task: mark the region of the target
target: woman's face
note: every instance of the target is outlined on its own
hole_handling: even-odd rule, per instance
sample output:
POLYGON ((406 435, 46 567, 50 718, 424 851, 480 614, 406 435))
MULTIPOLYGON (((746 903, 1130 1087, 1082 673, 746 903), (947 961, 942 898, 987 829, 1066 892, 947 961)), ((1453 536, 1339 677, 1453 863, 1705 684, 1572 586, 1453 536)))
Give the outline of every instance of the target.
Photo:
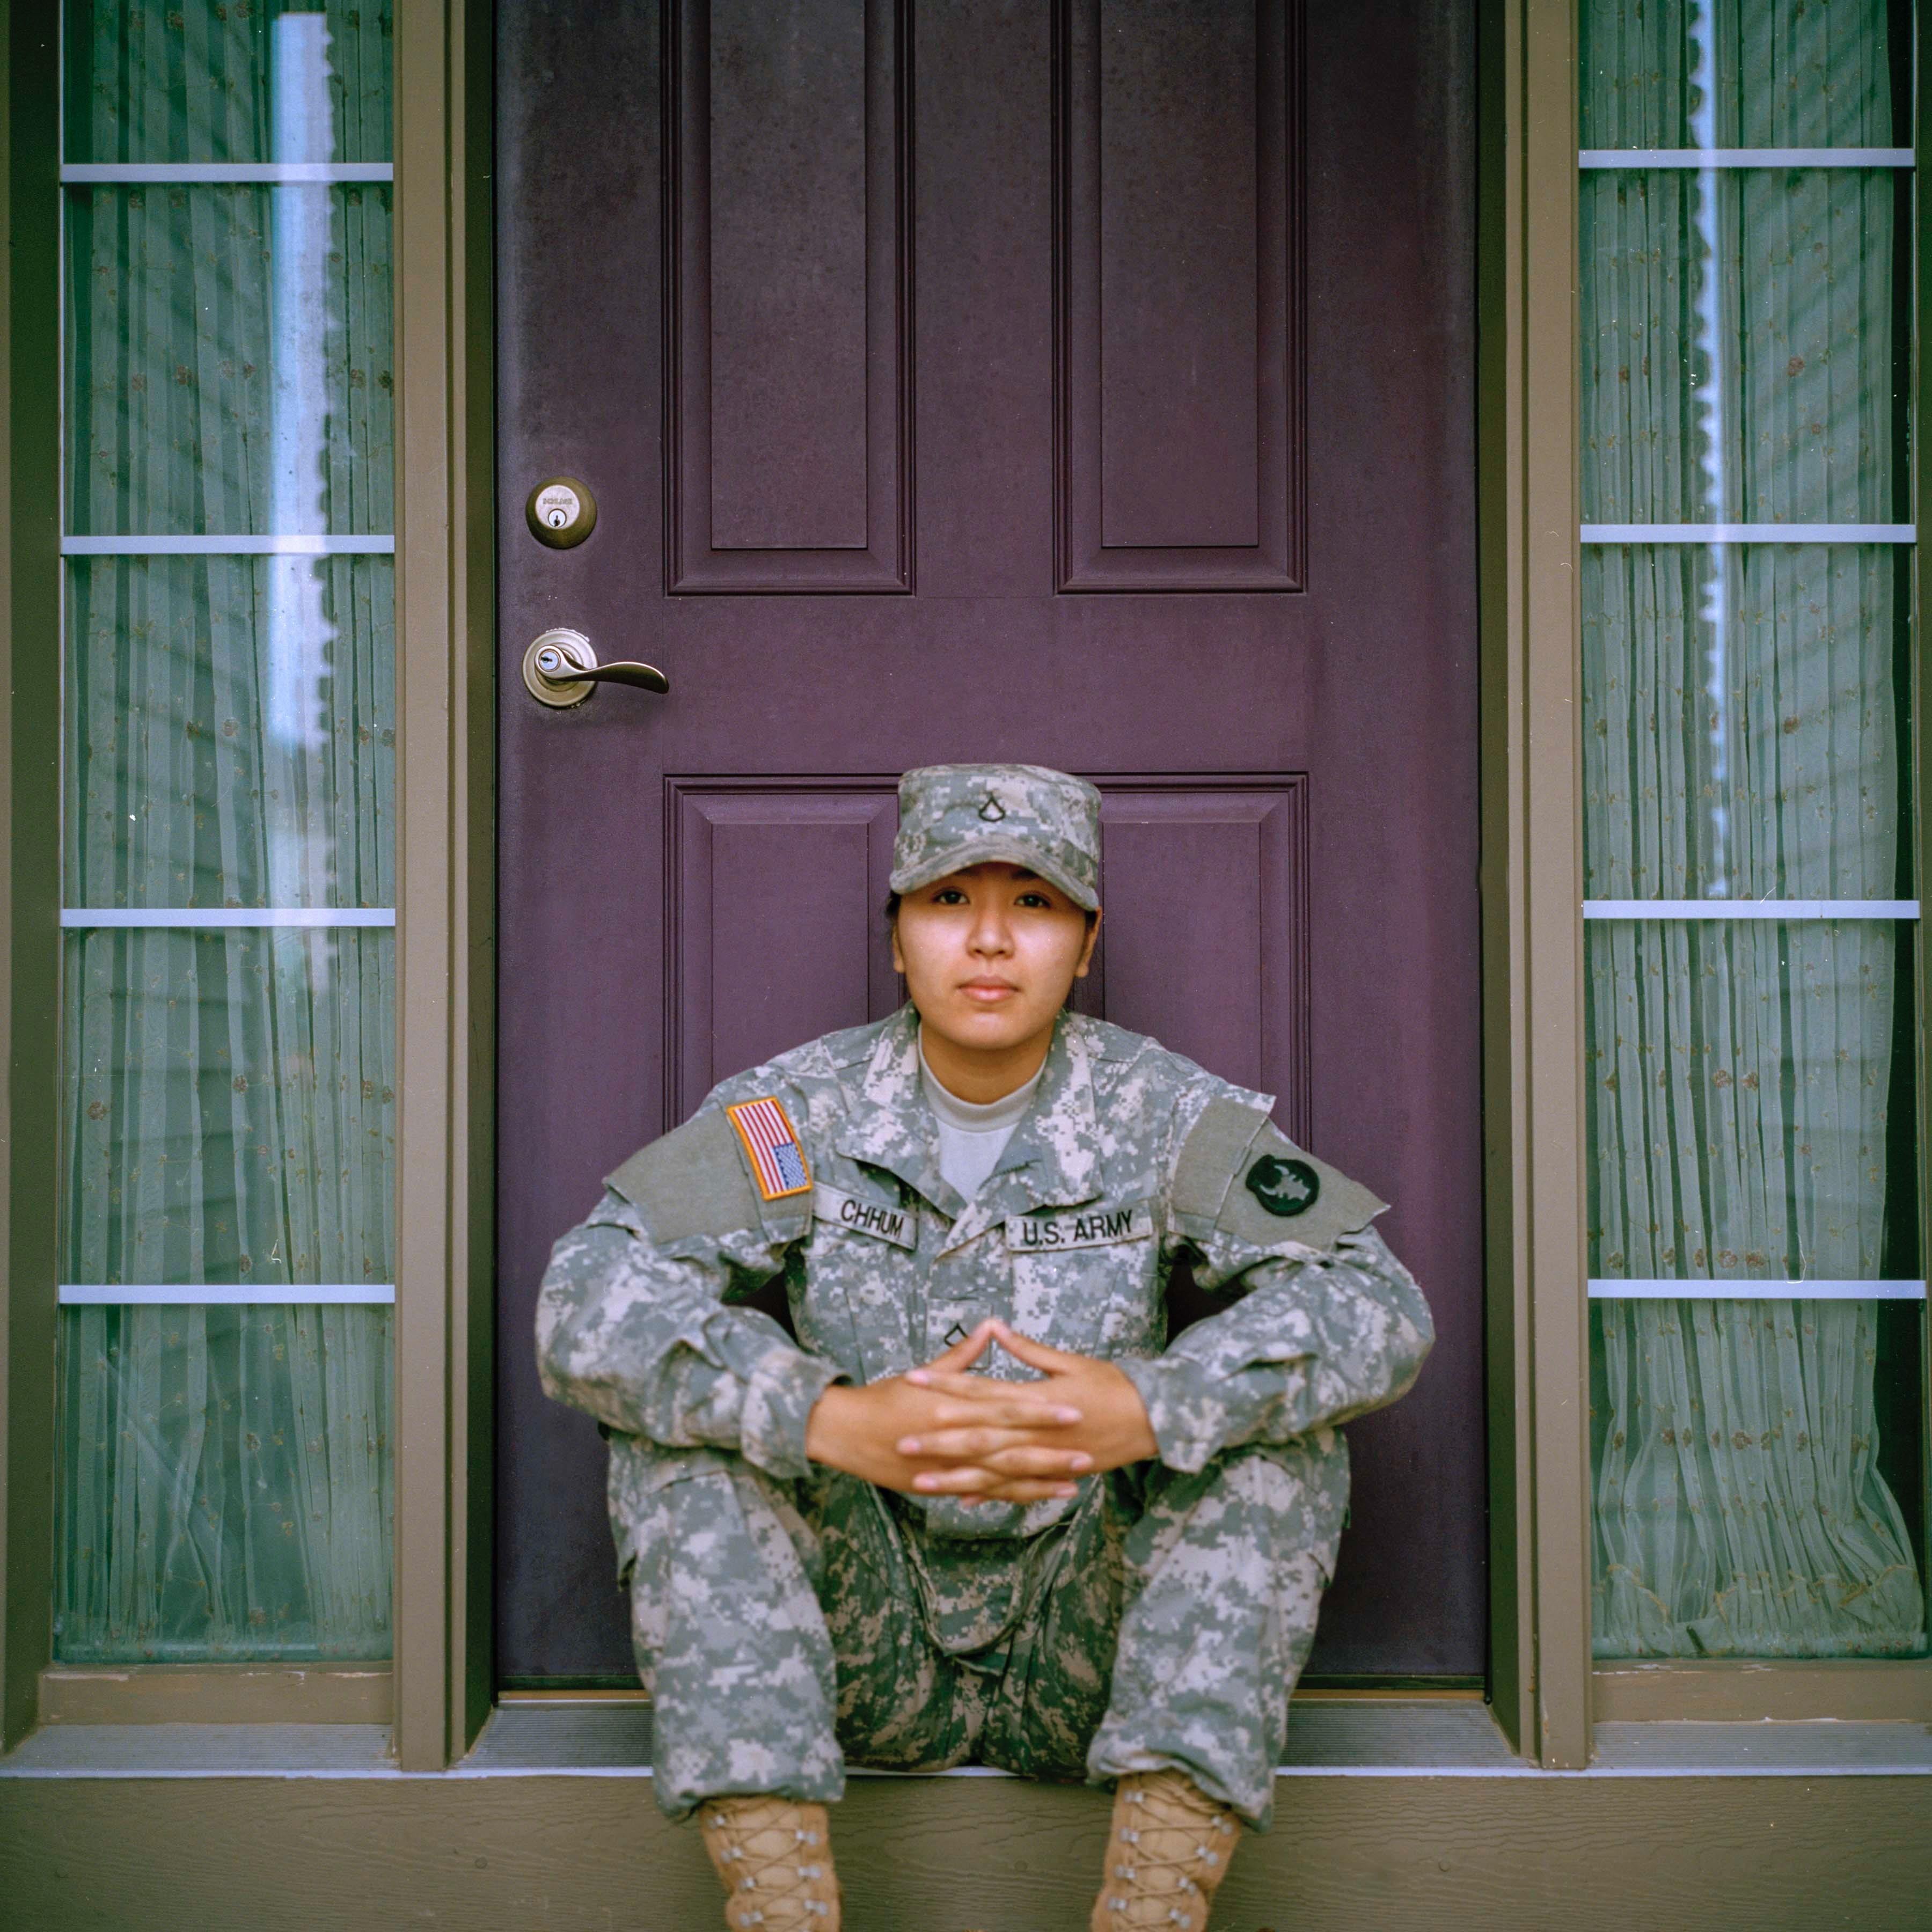
POLYGON ((1088 972, 1097 927, 1060 890, 1021 866, 988 862, 967 868, 902 896, 893 933, 893 957, 926 1030, 963 1052, 1006 1053, 1049 1030, 1075 980, 1088 972))

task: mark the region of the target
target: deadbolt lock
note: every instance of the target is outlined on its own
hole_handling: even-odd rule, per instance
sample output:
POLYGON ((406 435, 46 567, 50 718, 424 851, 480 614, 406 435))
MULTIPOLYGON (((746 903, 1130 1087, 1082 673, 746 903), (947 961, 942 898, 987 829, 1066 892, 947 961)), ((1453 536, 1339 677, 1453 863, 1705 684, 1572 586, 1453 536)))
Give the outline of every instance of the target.
POLYGON ((591 534, 598 520, 596 500, 586 485, 572 476, 556 476, 539 483, 530 493, 526 504, 526 518, 532 533, 541 544, 555 549, 568 549, 584 542, 591 534))

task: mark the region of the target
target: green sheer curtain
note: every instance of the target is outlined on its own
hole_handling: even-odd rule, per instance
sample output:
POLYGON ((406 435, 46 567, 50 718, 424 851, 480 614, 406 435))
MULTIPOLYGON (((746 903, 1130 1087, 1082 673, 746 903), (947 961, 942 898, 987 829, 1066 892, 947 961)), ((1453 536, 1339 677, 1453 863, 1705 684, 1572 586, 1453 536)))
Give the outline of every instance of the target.
POLYGON ((303 158, 357 161, 389 160, 392 140, 391 69, 392 6, 367 0, 332 0, 320 8, 293 0, 236 0, 154 5, 151 0, 66 0, 64 147, 67 160, 95 163, 256 162, 272 160, 274 22, 286 14, 321 19, 328 37, 328 88, 335 153, 303 158))
POLYGON ((86 1306, 66 1310, 62 1368, 64 1528, 57 1576, 56 1653, 64 1662, 383 1658, 391 1649, 389 1526, 393 1509, 388 1432, 392 1394, 386 1310, 364 1306, 86 1306))
MULTIPOLYGON (((65 1280, 92 1287, 179 1287, 184 1302, 64 1310, 57 1654, 68 1660, 386 1656, 389 1642, 391 1322, 387 1306, 329 1304, 328 1293, 394 1280, 394 934, 382 927, 80 928, 65 939, 65 1280), (317 1303, 191 1306, 195 1288, 313 1286, 317 1303)), ((86 909, 365 909, 394 907, 394 687, 392 560, 384 555, 196 555, 74 557, 68 579, 64 839, 67 904, 86 909)), ((68 529, 82 536, 381 536, 394 530, 390 190, 384 184, 161 184, 70 188, 67 204, 68 529)), ((112 162, 370 160, 388 154, 390 20, 384 8, 70 6, 66 150, 71 158, 112 162)))
MULTIPOLYGON (((1888 899, 1900 895, 1900 563, 1887 546, 1631 544, 1582 550, 1586 898, 1888 899)), ((1894 442, 1895 181, 1882 170, 1585 171, 1580 206, 1584 518, 1588 522, 1892 523, 1904 518, 1894 442)), ((1634 1280, 1874 1280, 1885 1274, 1888 1142, 1900 938, 1887 922, 1726 920, 1592 922, 1586 929, 1591 1275, 1634 1280)), ((1924 1604, 1905 1521, 1878 1467, 1876 1301, 1616 1298, 1594 1304, 1594 1648, 1600 1656, 1892 1654, 1923 1648, 1924 1604)), ((1893 146, 1891 24, 1883 3, 1588 0, 1583 9, 1582 145, 1592 147, 1893 146)))

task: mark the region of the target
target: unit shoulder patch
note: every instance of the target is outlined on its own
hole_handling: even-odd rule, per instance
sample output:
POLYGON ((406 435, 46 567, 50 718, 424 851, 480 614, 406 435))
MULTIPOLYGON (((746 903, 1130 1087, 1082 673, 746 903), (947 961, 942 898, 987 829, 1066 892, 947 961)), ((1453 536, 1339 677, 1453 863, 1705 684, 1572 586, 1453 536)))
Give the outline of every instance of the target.
POLYGON ((1304 1160, 1264 1154, 1256 1160, 1245 1175, 1244 1185, 1268 1214, 1285 1218, 1300 1216, 1316 1206, 1321 1196, 1321 1179, 1316 1169, 1304 1160))
POLYGON ((1257 1109, 1218 1099, 1206 1108, 1184 1144, 1176 1177, 1174 1203, 1177 1214, 1212 1222, 1217 1229, 1251 1246, 1265 1250, 1290 1242, 1318 1250, 1330 1248, 1342 1236, 1364 1228, 1387 1207, 1368 1190, 1292 1144, 1257 1109))
POLYGON ((781 1102, 773 1095, 728 1104, 724 1111, 737 1134, 751 1167, 752 1179, 764 1202, 768 1202, 810 1191, 813 1184, 801 1142, 781 1102))
POLYGON ((722 1112, 705 1108, 690 1120, 636 1153, 608 1178, 608 1185, 637 1208, 654 1239, 664 1244, 723 1235, 760 1225, 758 1202, 737 1153, 734 1136, 722 1112))

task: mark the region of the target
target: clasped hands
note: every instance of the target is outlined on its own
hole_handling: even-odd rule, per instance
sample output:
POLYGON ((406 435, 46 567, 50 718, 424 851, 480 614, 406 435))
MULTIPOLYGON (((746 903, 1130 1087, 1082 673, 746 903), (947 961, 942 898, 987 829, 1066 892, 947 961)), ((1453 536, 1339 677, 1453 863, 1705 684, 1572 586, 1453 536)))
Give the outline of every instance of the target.
POLYGON ((806 1451, 812 1460, 907 1494, 956 1496, 967 1502, 1030 1502, 1076 1494, 1076 1478, 1155 1457, 1158 1449, 1144 1404, 1136 1385, 1115 1363, 1049 1348, 992 1318, 923 1367, 857 1388, 833 1384, 822 1394, 808 1419, 806 1451), (1018 1360, 1041 1372, 1042 1379, 1022 1383, 967 1372, 995 1342, 1018 1360))

